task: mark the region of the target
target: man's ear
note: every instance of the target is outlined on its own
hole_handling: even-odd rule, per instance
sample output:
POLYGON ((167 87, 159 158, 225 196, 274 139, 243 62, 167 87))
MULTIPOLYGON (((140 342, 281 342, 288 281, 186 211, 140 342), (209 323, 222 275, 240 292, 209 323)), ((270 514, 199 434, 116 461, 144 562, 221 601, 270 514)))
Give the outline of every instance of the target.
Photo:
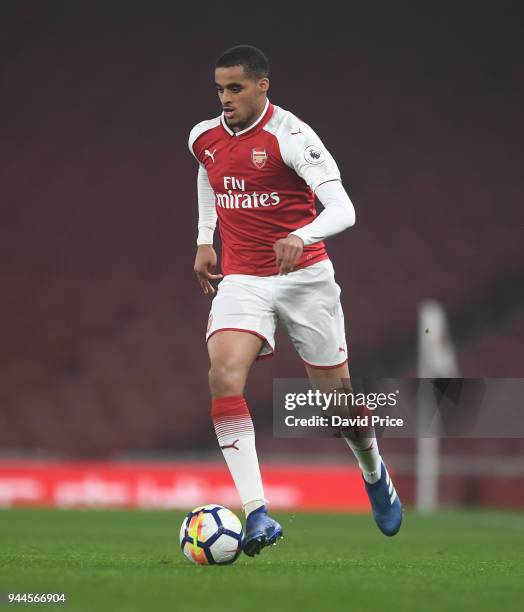
POLYGON ((258 84, 260 88, 263 92, 267 92, 269 89, 269 80, 267 77, 263 77, 265 78, 260 79, 258 83, 258 84))

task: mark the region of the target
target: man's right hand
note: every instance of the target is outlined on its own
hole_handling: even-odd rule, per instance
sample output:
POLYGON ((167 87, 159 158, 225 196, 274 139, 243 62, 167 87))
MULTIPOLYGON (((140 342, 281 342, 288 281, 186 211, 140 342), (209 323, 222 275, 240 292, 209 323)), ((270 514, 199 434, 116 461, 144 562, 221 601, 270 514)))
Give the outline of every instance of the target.
POLYGON ((211 295, 215 293, 215 290, 210 281, 223 278, 223 274, 214 274, 217 263, 217 255, 212 245, 200 245, 197 250, 194 267, 194 271, 196 275, 204 294, 211 295))

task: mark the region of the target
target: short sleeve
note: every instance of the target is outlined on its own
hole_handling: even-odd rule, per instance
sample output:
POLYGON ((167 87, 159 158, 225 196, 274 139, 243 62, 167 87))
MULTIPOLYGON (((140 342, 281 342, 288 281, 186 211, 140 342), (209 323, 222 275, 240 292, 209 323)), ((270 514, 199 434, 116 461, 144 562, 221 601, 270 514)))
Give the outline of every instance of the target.
POLYGON ((334 159, 312 128, 303 122, 297 122, 296 127, 281 132, 279 142, 283 161, 297 173, 308 185, 314 192, 321 183, 333 180, 340 180, 340 172, 334 159))
POLYGON ((202 133, 199 129, 200 124, 199 124, 193 128, 190 133, 188 140, 188 146, 189 150, 193 156, 199 163, 201 165, 202 165, 195 152, 193 147, 196 140, 201 134, 202 133))
POLYGON ((188 140, 188 147, 191 153, 200 164, 202 166, 204 165, 202 159, 199 158, 199 151, 195 149, 195 144, 200 137, 205 133, 210 130, 217 127, 220 123, 220 116, 210 120, 205 120, 201 122, 194 126, 190 133, 188 140))

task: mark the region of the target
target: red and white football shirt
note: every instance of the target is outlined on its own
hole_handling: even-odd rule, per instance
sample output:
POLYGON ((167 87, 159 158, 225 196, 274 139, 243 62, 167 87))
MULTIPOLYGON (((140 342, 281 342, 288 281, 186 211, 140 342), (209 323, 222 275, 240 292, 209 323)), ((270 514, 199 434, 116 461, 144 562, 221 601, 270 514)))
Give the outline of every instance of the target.
MULTIPOLYGON (((197 124, 190 133, 188 148, 207 172, 210 184, 215 194, 215 202, 222 244, 222 270, 223 274, 243 274, 265 276, 278 274, 273 247, 277 240, 310 223, 317 216, 314 204, 314 190, 323 182, 340 179, 340 173, 334 160, 313 130, 290 112, 268 102, 260 118, 248 129, 235 133, 228 127, 223 115, 197 124)), ((305 247, 296 270, 328 258, 324 243, 319 242, 305 247)))

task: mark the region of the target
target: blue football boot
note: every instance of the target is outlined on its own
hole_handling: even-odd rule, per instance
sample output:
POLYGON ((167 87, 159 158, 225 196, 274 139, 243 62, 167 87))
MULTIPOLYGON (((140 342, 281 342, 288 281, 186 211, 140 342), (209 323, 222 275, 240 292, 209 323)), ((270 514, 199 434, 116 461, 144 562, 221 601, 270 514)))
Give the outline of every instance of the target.
POLYGON ((375 483, 370 484, 364 480, 367 493, 371 503, 373 515, 379 529, 387 536, 393 536, 398 532, 401 526, 403 513, 403 509, 399 498, 385 466, 384 462, 381 463, 381 475, 380 480, 375 483))
POLYGON ((251 557, 260 553, 261 549, 268 545, 276 543, 276 540, 283 537, 283 531, 280 524, 268 516, 266 506, 261 506, 248 515, 246 523, 246 531, 242 546, 244 553, 251 557))

